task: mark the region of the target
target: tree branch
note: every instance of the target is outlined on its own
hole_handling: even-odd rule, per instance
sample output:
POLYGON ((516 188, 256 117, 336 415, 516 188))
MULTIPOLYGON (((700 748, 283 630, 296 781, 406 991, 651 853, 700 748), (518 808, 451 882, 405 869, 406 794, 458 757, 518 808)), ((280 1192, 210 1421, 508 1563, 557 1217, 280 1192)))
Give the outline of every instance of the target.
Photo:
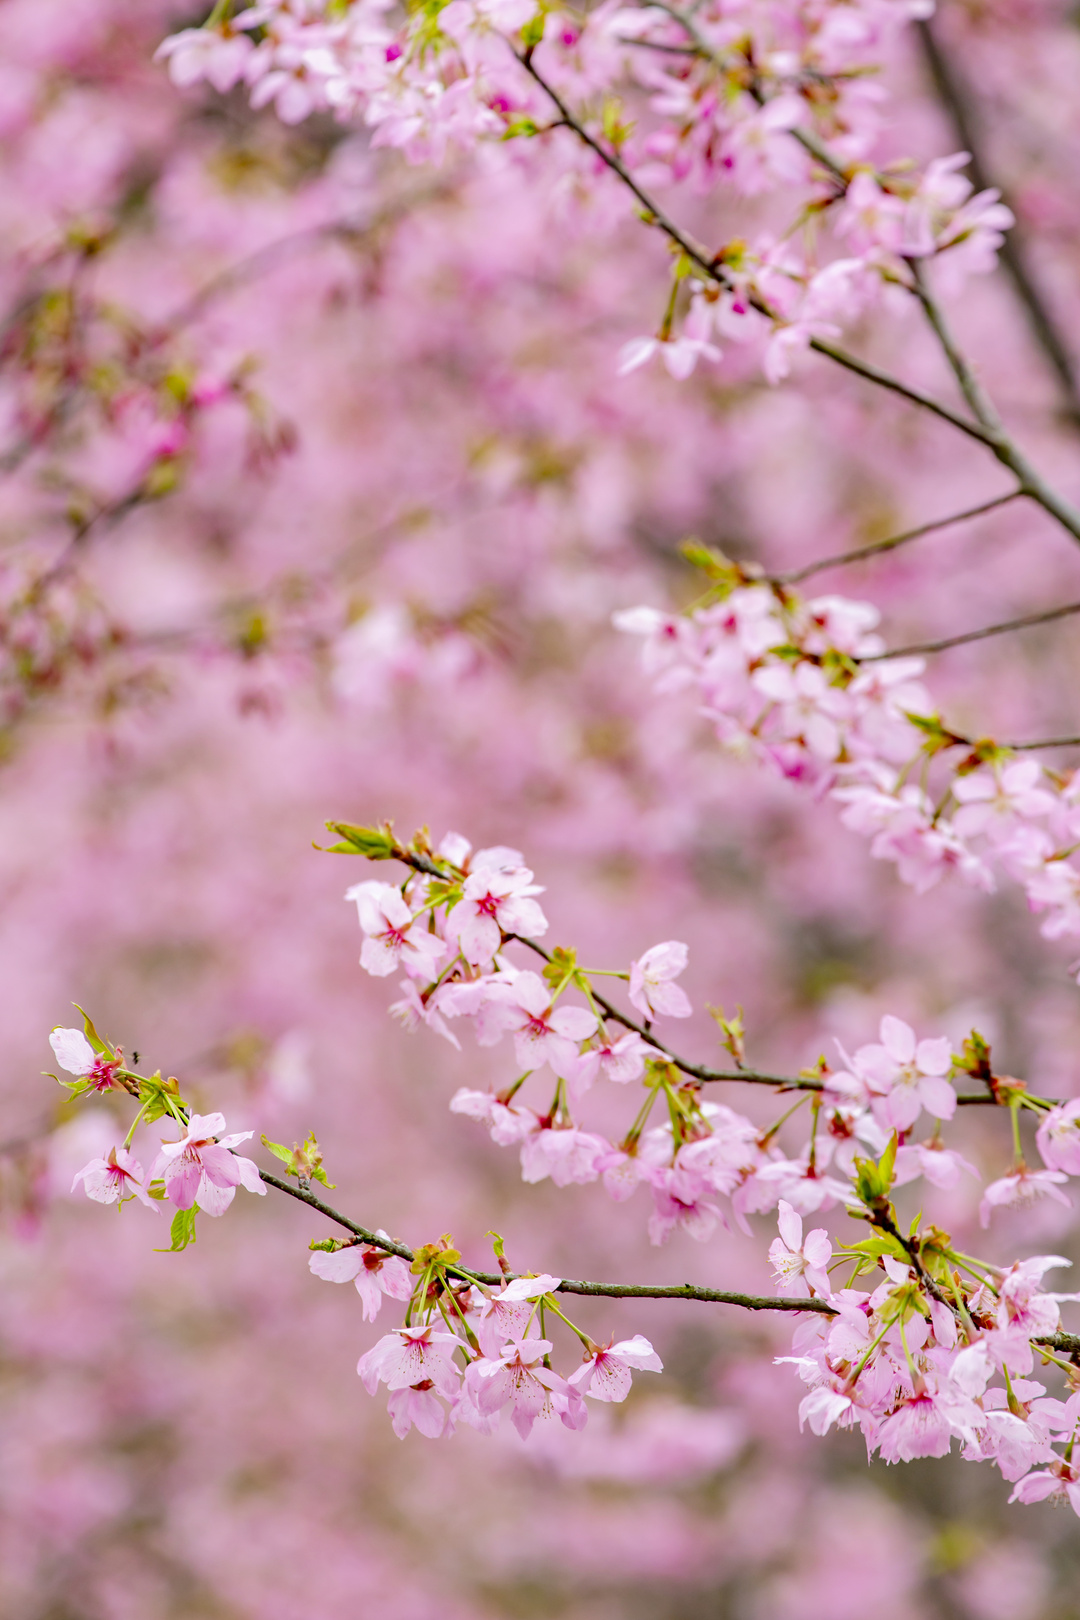
POLYGON ((890 660, 909 656, 934 654, 959 646, 1019 630, 1052 622, 1072 616, 1080 612, 1080 600, 1059 607, 1001 622, 975 630, 940 639, 887 650, 881 653, 864 655, 857 662, 864 663, 890 660))
MULTIPOLYGON (((1000 259, 1027 314, 1032 333, 1055 373, 1072 416, 1080 420, 1080 393, 1077 388, 1073 361, 1058 322, 1045 302, 1029 267, 1027 246, 1021 226, 1017 223, 1006 235, 999 252, 1000 259)), ((928 20, 918 20, 916 29, 933 84, 954 125, 960 143, 969 153, 969 170, 976 190, 997 189, 982 156, 982 135, 975 106, 939 41, 928 20)))
MULTIPOLYGON (((735 1305, 752 1311, 809 1312, 831 1315, 837 1314, 833 1307, 818 1299, 756 1296, 689 1285, 637 1285, 563 1279, 556 1291, 586 1297, 676 1299, 735 1305)), ((362 1241, 411 1263, 415 1254, 407 1246, 369 1230, 324 1202, 307 1187, 293 1185, 261 1169, 259 1173, 263 1182, 309 1206, 362 1241)), ((513 1275, 472 1271, 449 1265, 446 1272, 465 1281, 477 1280, 486 1286, 499 1287, 513 1275)))
POLYGON ((896 549, 933 532, 971 519, 1021 498, 1025 494, 1020 488, 1006 493, 957 514, 924 524, 898 535, 816 561, 797 569, 767 576, 770 583, 781 585, 792 585, 826 569, 855 563, 896 549))
MULTIPOLYGON (((554 1291, 583 1297, 677 1299, 737 1306, 750 1311, 773 1311, 790 1314, 810 1313, 831 1316, 838 1315, 837 1309, 825 1301, 811 1297, 802 1298, 758 1296, 691 1285, 639 1285, 563 1279, 554 1291)), ((264 1183, 307 1205, 360 1240, 411 1263, 415 1254, 408 1246, 363 1227, 325 1202, 303 1185, 293 1186, 276 1176, 260 1169, 259 1174, 264 1183)), ((446 1272, 465 1281, 478 1281, 487 1286, 498 1287, 518 1274, 486 1273, 448 1265, 446 1272)), ((1080 1335, 1057 1333, 1031 1341, 1070 1353, 1080 1352, 1080 1335)), ((916 1262, 916 1270, 921 1271, 921 1263, 916 1262)))

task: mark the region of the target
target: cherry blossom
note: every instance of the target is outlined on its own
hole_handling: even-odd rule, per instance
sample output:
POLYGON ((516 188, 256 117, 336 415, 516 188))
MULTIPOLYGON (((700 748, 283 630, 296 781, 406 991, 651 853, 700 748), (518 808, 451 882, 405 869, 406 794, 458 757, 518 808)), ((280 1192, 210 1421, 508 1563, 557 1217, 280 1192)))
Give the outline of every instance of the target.
POLYGON ((385 1383, 391 1393, 426 1385, 449 1397, 456 1392, 462 1374, 451 1358, 460 1342, 456 1335, 429 1324, 413 1327, 403 1327, 385 1336, 359 1359, 357 1372, 369 1394, 374 1394, 379 1382, 385 1383))
POLYGON ((620 1402, 626 1399, 631 1387, 631 1369, 662 1371, 662 1363, 649 1341, 640 1334, 633 1338, 604 1346, 593 1346, 580 1367, 570 1375, 568 1383, 583 1395, 607 1402, 620 1402))
POLYGON ((163 1142, 151 1170, 151 1177, 163 1177, 167 1196, 178 1209, 189 1209, 196 1205, 208 1215, 221 1216, 232 1202, 238 1185, 242 1185, 249 1191, 264 1195, 266 1191, 254 1162, 230 1150, 252 1137, 253 1131, 225 1134, 225 1119, 221 1113, 205 1115, 192 1114, 189 1119, 186 1134, 177 1142, 163 1142))
POLYGON ((430 977, 446 951, 445 942, 429 932, 416 917, 399 891, 389 884, 369 880, 352 886, 344 898, 356 901, 361 927, 366 936, 360 958, 361 964, 368 973, 378 977, 386 976, 403 966, 407 971, 421 977, 430 977))
POLYGON ((850 1064, 854 1072, 866 1081, 876 1116, 888 1127, 903 1132, 914 1124, 923 1108, 940 1119, 951 1120, 956 1108, 956 1091, 945 1078, 952 1066, 951 1044, 946 1038, 917 1040, 910 1026, 891 1015, 884 1015, 880 1028, 880 1044, 858 1048, 850 1064))
POLYGON ((1061 1171, 1073 1176, 1080 1174, 1080 1100, 1074 1100, 1050 1109, 1040 1120, 1036 1135, 1036 1143, 1045 1164, 1051 1170, 1061 1171))
POLYGON ((520 1070, 531 1071, 547 1063, 559 1076, 571 1072, 578 1055, 578 1043, 592 1035, 597 1027, 596 1015, 584 1008, 555 1004, 552 994, 538 974, 527 971, 517 974, 510 984, 503 986, 497 1000, 493 997, 491 1010, 494 1027, 513 1034, 516 1060, 520 1070))
POLYGON ((681 942, 669 941, 652 947, 630 965, 629 997, 632 1003, 648 1020, 658 1016, 689 1017, 693 1009, 686 994, 674 981, 686 968, 689 948, 681 942))
POLYGON ((564 1379, 544 1365, 544 1359, 553 1348, 551 1340, 525 1339, 507 1344, 496 1358, 480 1357, 472 1362, 466 1373, 466 1383, 480 1412, 489 1416, 510 1403, 511 1421, 523 1439, 528 1437, 537 1418, 549 1419, 557 1414, 567 1428, 578 1429, 584 1425, 587 1415, 581 1394, 564 1379))
POLYGON ((98 1202, 109 1204, 134 1196, 150 1208, 157 1210, 159 1206, 146 1190, 142 1165, 125 1147, 113 1147, 105 1159, 94 1159, 77 1172, 72 1183, 72 1192, 81 1180, 88 1197, 98 1202))
POLYGON ((827 1295, 831 1290, 826 1270, 832 1255, 832 1245, 824 1229, 816 1229, 803 1238, 802 1219, 787 1200, 781 1198, 778 1205, 779 1237, 774 1240, 769 1249, 769 1258, 781 1292, 790 1293, 796 1290, 800 1280, 805 1280, 812 1294, 827 1295))
POLYGON ((979 1208, 980 1223, 985 1228, 989 1226, 993 1209, 997 1207, 1025 1206, 1047 1195, 1066 1207, 1071 1207, 1072 1201, 1059 1187, 1069 1179, 1064 1173, 1050 1169, 1030 1171, 1024 1165, 1009 1174, 986 1186, 979 1208))
POLYGON ((546 932, 548 925, 541 908, 531 896, 544 891, 532 882, 532 873, 526 869, 494 870, 486 867, 470 874, 465 880, 462 899, 447 913, 447 937, 456 943, 467 962, 482 967, 489 965, 501 947, 503 935, 513 933, 535 938, 546 932))
MULTIPOLYGON (((410 1297, 413 1285, 409 1271, 401 1259, 373 1245, 357 1243, 332 1252, 316 1251, 310 1255, 309 1269, 316 1276, 335 1283, 353 1282, 362 1302, 364 1320, 373 1321, 379 1313, 383 1295, 403 1301, 410 1297)), ((386 1232, 378 1231, 377 1236, 387 1237, 386 1232)))

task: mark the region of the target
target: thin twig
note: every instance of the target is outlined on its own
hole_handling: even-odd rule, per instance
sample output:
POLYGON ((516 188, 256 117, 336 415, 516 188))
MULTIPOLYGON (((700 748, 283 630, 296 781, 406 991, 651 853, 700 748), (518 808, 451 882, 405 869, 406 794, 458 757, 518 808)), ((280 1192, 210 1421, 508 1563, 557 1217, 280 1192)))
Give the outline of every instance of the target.
POLYGON ((1008 743, 1003 746, 1015 752, 1024 751, 1032 751, 1065 747, 1080 746, 1080 736, 1066 736, 1062 737, 1008 743))
MULTIPOLYGON (((1080 420, 1080 393, 1077 389, 1074 364, 1062 331, 1044 300, 1029 266, 1026 242, 1020 224, 1016 224, 1006 233, 999 251, 1000 260, 1026 310, 1033 335, 1057 376, 1072 416, 1080 420)), ((939 98, 950 115, 961 145, 969 154, 968 168, 976 190, 997 189, 982 155, 982 133, 973 101, 945 52, 928 20, 919 20, 916 27, 928 68, 939 98)))
POLYGON ((782 585, 796 584, 818 572, 831 568, 852 564, 889 552, 931 533, 971 519, 1021 498, 1025 493, 1019 488, 987 501, 962 512, 924 524, 901 534, 810 563, 800 568, 768 576, 771 583, 782 585))
POLYGON ((973 367, 955 340, 942 309, 931 291, 924 262, 916 259, 907 260, 912 274, 914 289, 964 397, 980 425, 986 442, 998 460, 1014 474, 1023 492, 1043 506, 1075 539, 1080 540, 1080 511, 1062 498, 1045 480, 1004 428, 993 403, 973 367))
POLYGON ((859 663, 883 661, 910 656, 935 654, 959 646, 1023 629, 1049 623, 1072 616, 1080 612, 1080 600, 1060 607, 1031 614, 934 641, 914 644, 860 657, 859 663))

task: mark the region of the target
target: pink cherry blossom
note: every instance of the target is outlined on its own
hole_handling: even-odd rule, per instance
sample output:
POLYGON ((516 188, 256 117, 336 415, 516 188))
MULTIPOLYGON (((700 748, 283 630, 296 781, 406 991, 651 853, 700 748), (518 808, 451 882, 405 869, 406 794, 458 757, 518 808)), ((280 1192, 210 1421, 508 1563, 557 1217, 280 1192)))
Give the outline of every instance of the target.
POLYGON ((544 1359, 553 1348, 551 1340, 528 1339, 505 1345, 497 1358, 481 1357, 473 1361, 466 1373, 466 1383, 480 1412, 489 1415, 510 1403, 512 1423, 524 1440, 538 1417, 549 1419, 557 1414, 566 1427, 576 1429, 583 1427, 587 1416, 582 1396, 559 1375, 543 1365, 544 1359))
POLYGON ((935 1139, 928 1142, 904 1145, 898 1149, 895 1162, 895 1185, 903 1186, 921 1176, 938 1188, 948 1190, 958 1185, 962 1172, 978 1177, 978 1170, 955 1149, 947 1148, 935 1139))
POLYGON ((398 1020, 409 1033, 415 1033, 423 1024, 460 1051, 460 1043, 439 1010, 438 990, 425 999, 413 979, 401 980, 402 998, 388 1006, 388 1013, 398 1020))
POLYGON ((461 1341, 453 1334, 430 1324, 420 1326, 403 1327, 385 1336, 358 1360, 357 1372, 369 1394, 374 1394, 378 1384, 383 1381, 391 1392, 428 1383, 445 1396, 452 1396, 456 1391, 462 1374, 451 1358, 461 1341))
POLYGON ((462 899, 447 913, 447 937, 456 943, 467 962, 480 967, 487 967, 501 947, 504 934, 517 934, 527 937, 538 937, 547 931, 548 923, 539 905, 530 897, 544 890, 532 882, 532 873, 526 869, 506 870, 484 868, 470 874, 465 880, 462 899))
POLYGON ((986 769, 957 778, 952 791, 961 805, 953 817, 953 825, 963 838, 981 834, 996 843, 1002 843, 1013 831, 1018 821, 1046 817, 1055 809, 1055 798, 1043 785, 1045 777, 1037 761, 1030 760, 1013 760, 996 772, 986 769))
POLYGON ((1080 1098, 1054 1107, 1042 1115, 1036 1134, 1036 1144, 1047 1168, 1073 1175, 1080 1175, 1080 1098))
POLYGON ((1071 1207, 1072 1201, 1059 1187, 1069 1179, 1064 1173, 1053 1170, 1029 1171, 1024 1165, 1009 1175, 995 1181, 987 1186, 979 1207, 980 1224, 985 1228, 989 1226, 992 1212, 995 1207, 1023 1207, 1047 1195, 1066 1207, 1071 1207))
POLYGON ((529 1072, 547 1063, 559 1076, 571 1071, 578 1054, 578 1043, 590 1037, 597 1028, 597 1016, 585 1008, 555 1004, 551 992, 539 975, 527 970, 517 974, 511 983, 501 986, 498 1000, 491 1003, 493 1026, 513 1034, 518 1069, 529 1072))
POLYGON ((833 1248, 824 1229, 814 1229, 803 1240, 802 1219, 787 1200, 781 1198, 778 1205, 779 1237, 773 1240, 769 1250, 769 1257, 780 1292, 787 1294, 796 1291, 800 1281, 804 1280, 812 1294, 826 1295, 831 1292, 827 1271, 833 1248))
POLYGON ((599 1041, 585 1049, 571 1065, 566 1079, 570 1082, 572 1098, 578 1099, 593 1085, 597 1078, 620 1084, 629 1084, 641 1079, 644 1074, 646 1058, 656 1055, 656 1049, 634 1032, 629 1032, 616 1039, 609 1036, 601 1029, 599 1041))
POLYGON ((574 1128, 543 1128, 523 1140, 521 1150, 522 1180, 531 1184, 550 1178, 556 1187, 587 1183, 596 1180, 611 1152, 611 1145, 604 1137, 574 1128))
POLYGON ((535 1313, 535 1300, 558 1289, 561 1279, 547 1274, 538 1276, 519 1278, 505 1284, 499 1292, 484 1294, 473 1293, 473 1301, 478 1313, 477 1336, 484 1354, 497 1360, 502 1346, 523 1338, 535 1313))
POLYGON ((885 1126, 901 1131, 910 1129, 923 1107, 940 1119, 951 1120, 956 1108, 956 1092, 945 1078, 952 1065, 951 1044, 947 1038, 917 1040, 909 1025, 891 1015, 885 1015, 880 1026, 881 1044, 864 1046, 854 1053, 853 1068, 865 1081, 872 1095, 874 1112, 885 1126))
POLYGON ((649 1341, 640 1334, 631 1339, 592 1348, 581 1365, 570 1376, 568 1382, 583 1395, 607 1402, 620 1402, 626 1399, 631 1387, 631 1369, 662 1371, 662 1363, 649 1341))
POLYGON ((386 976, 402 967, 411 974, 426 978, 433 977, 438 963, 446 953, 446 943, 429 931, 422 921, 416 918, 400 891, 390 884, 370 880, 353 885, 346 893, 345 899, 356 901, 361 927, 366 936, 359 961, 366 971, 376 977, 386 976))
POLYGON ((387 1406, 394 1434, 403 1439, 413 1426, 427 1438, 438 1439, 445 1433, 448 1413, 437 1397, 432 1380, 423 1380, 412 1386, 390 1389, 387 1406))
MULTIPOLYGON (((379 1312, 383 1295, 406 1301, 412 1293, 413 1280, 406 1265, 402 1259, 370 1244, 357 1243, 333 1252, 315 1251, 310 1255, 309 1269, 316 1276, 335 1283, 353 1282, 362 1302, 364 1320, 373 1321, 379 1312)), ((380 1231, 377 1235, 387 1237, 386 1233, 380 1231)))
POLYGON ((658 1016, 689 1017, 693 1009, 686 994, 674 981, 685 969, 688 961, 688 947, 679 941, 668 941, 652 947, 630 965, 629 997, 632 1003, 646 1019, 651 1020, 658 1016))
POLYGON ((59 1065, 68 1072, 80 1076, 87 1076, 91 1074, 98 1060, 98 1055, 83 1032, 78 1029, 57 1027, 50 1033, 49 1040, 59 1065))
POLYGON ((72 1192, 81 1180, 88 1198, 107 1204, 122 1202, 133 1195, 148 1207, 157 1210, 159 1205, 146 1190, 142 1166, 125 1147, 113 1147, 105 1159, 94 1159, 77 1172, 72 1183, 72 1192))
POLYGON ((163 1142, 150 1176, 163 1178, 167 1196, 178 1209, 189 1209, 196 1205, 210 1216, 221 1216, 232 1202, 238 1185, 263 1196, 267 1192, 254 1162, 230 1150, 252 1137, 252 1130, 226 1135, 223 1114, 214 1113, 206 1116, 190 1115, 186 1135, 177 1142, 163 1142))

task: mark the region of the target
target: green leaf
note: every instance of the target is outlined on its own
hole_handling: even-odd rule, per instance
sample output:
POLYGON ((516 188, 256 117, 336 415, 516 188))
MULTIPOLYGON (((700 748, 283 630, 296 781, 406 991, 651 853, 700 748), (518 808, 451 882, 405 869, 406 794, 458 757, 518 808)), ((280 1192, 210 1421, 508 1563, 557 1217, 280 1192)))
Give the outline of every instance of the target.
POLYGON ((338 835, 342 842, 329 847, 326 852, 337 853, 358 854, 369 860, 385 860, 395 858, 396 848, 391 822, 385 823, 378 829, 337 822, 329 821, 325 823, 328 830, 338 835))
POLYGON ((265 1135, 261 1136, 262 1144, 286 1165, 287 1173, 305 1183, 315 1180, 332 1189, 336 1185, 329 1182, 322 1166, 322 1155, 314 1132, 310 1132, 302 1146, 295 1142, 292 1149, 271 1141, 265 1135))
POLYGON ((177 1210, 171 1223, 170 1234, 171 1241, 169 1250, 158 1250, 155 1252, 180 1252, 196 1240, 195 1222, 197 1210, 193 1207, 185 1210, 177 1210))
POLYGON ((96 1030, 93 1023, 82 1007, 77 1004, 73 1004, 82 1015, 84 1020, 84 1031, 86 1038, 97 1054, 111 1058, 115 1057, 114 1051, 101 1039, 96 1030))
POLYGON ((320 1240, 311 1240, 308 1247, 312 1251, 332 1253, 353 1245, 348 1241, 332 1238, 320 1240))

